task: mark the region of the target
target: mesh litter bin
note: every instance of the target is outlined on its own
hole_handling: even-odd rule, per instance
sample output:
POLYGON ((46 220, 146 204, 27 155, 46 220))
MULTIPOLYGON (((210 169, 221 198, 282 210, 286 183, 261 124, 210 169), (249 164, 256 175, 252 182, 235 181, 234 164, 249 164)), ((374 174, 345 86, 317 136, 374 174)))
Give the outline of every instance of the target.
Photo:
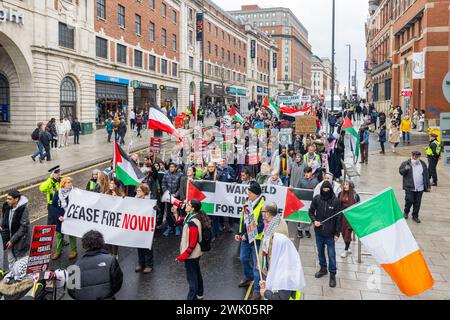
POLYGON ((81 123, 81 134, 83 135, 92 134, 93 132, 93 126, 91 122, 85 122, 81 123))

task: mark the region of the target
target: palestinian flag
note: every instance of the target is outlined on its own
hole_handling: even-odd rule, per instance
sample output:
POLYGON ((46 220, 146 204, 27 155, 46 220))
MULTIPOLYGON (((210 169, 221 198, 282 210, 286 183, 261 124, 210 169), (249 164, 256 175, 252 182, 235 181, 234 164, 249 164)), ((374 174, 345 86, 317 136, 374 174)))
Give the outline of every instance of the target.
POLYGON ((434 280, 430 272, 419 247, 410 230, 404 218, 392 188, 389 188, 369 200, 351 207, 343 212, 352 228, 366 248, 382 267, 390 276, 404 294, 408 296, 412 296, 417 295, 431 288, 434 284, 434 280))
POLYGON ((307 106, 301 109, 295 109, 286 107, 282 107, 280 108, 280 112, 284 114, 285 116, 294 117, 303 116, 307 114, 311 109, 311 107, 307 107, 307 106))
POLYGON ((179 139, 180 143, 182 141, 182 137, 181 136, 177 131, 171 122, 166 116, 159 108, 151 107, 149 111, 148 129, 159 130, 163 131, 175 136, 179 139))
POLYGON ((354 154, 356 158, 357 157, 359 156, 359 147, 360 145, 359 136, 357 132, 353 126, 353 124, 350 118, 347 116, 341 129, 341 130, 345 130, 346 132, 350 134, 355 138, 356 142, 356 146, 354 150, 354 154))
POLYGON ((263 102, 262 105, 262 106, 267 107, 271 110, 274 115, 278 118, 280 117, 280 110, 278 106, 272 101, 267 97, 265 97, 263 102))
POLYGON ((243 119, 243 118, 235 109, 234 105, 233 105, 229 114, 230 115, 232 119, 241 124, 244 122, 243 119))
POLYGON ((311 203, 313 199, 313 190, 291 189, 287 188, 286 195, 286 199, 283 217, 284 220, 289 221, 298 222, 311 223, 312 222, 309 216, 309 210, 311 203))
POLYGON ((137 166, 128 156, 120 146, 117 142, 115 142, 114 155, 113 162, 115 170, 115 174, 118 179, 126 186, 136 186, 141 183, 145 176, 137 166))
POLYGON ((215 212, 215 203, 214 199, 216 196, 215 192, 216 190, 216 183, 212 181, 188 181, 187 192, 187 200, 189 201, 192 199, 198 199, 202 204, 202 210, 207 214, 212 216, 215 212))

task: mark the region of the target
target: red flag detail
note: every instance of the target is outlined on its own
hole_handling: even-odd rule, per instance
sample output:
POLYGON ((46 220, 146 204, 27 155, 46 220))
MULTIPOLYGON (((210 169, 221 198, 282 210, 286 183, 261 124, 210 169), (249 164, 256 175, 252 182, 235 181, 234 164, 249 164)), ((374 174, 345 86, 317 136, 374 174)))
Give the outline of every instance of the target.
POLYGON ((285 218, 289 216, 295 212, 300 210, 305 206, 303 202, 290 190, 288 188, 286 198, 286 204, 283 218, 285 218))

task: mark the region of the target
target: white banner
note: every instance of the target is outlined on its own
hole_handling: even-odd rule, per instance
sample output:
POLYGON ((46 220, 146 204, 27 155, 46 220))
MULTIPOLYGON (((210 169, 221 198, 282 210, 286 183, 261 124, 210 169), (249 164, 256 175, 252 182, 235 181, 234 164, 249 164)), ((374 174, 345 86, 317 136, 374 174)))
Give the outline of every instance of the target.
POLYGON ((423 52, 413 53, 412 62, 412 79, 425 79, 425 71, 424 54, 423 52))
POLYGON ((153 239, 156 219, 154 208, 156 205, 156 200, 142 199, 106 195, 82 190, 74 188, 70 194, 69 199, 69 204, 66 211, 62 225, 62 233, 74 236, 81 238, 85 233, 91 230, 96 230, 102 233, 106 244, 139 248, 151 248, 153 239))

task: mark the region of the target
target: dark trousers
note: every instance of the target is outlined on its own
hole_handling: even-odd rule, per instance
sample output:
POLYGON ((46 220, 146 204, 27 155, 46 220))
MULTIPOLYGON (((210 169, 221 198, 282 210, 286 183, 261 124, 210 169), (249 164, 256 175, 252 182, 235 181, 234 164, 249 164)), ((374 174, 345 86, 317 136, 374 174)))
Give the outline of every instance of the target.
POLYGON ((380 142, 381 149, 383 154, 385 153, 385 151, 384 142, 380 142))
POLYGON ((107 132, 108 136, 108 142, 111 142, 112 130, 111 132, 107 132))
POLYGON ((175 228, 175 223, 171 210, 172 205, 168 203, 165 203, 166 221, 168 226, 172 228, 172 229, 175 228))
POLYGON ((119 144, 124 145, 125 145, 125 135, 120 135, 120 140, 119 144))
POLYGON ((336 273, 336 261, 335 244, 334 237, 330 236, 326 237, 316 233, 316 242, 318 253, 320 266, 323 270, 327 268, 327 262, 325 256, 325 245, 327 248, 329 263, 329 273, 336 273))
POLYGON ((58 145, 58 140, 52 138, 51 142, 51 146, 52 148, 56 148, 58 145))
POLYGON ((138 261, 140 266, 144 268, 148 267, 153 268, 153 251, 152 249, 138 248, 138 261))
POLYGON ((138 123, 137 126, 137 137, 142 137, 141 132, 142 128, 142 124, 138 123))
POLYGON ((79 144, 79 139, 80 133, 78 132, 74 132, 74 144, 79 144))
POLYGON ((439 160, 433 157, 428 157, 428 165, 429 175, 432 179, 434 183, 437 183, 438 179, 437 174, 437 170, 436 168, 439 160))
POLYGON ((422 199, 423 191, 418 192, 412 191, 405 191, 405 208, 404 213, 409 215, 411 207, 413 207, 412 217, 418 218, 422 199))
POLYGON ((187 280, 189 285, 189 291, 187 296, 187 300, 197 300, 197 296, 203 296, 204 291, 203 284, 203 280, 200 268, 199 262, 200 258, 196 258, 194 259, 186 259, 185 264, 187 280))
POLYGON ((136 120, 134 119, 130 119, 130 124, 131 130, 133 130, 135 126, 136 120))
POLYGON ((44 145, 45 152, 47 161, 51 161, 50 145, 44 145))
POLYGON ((368 162, 368 158, 369 144, 367 143, 362 144, 362 142, 360 145, 361 161, 366 163, 368 162))

